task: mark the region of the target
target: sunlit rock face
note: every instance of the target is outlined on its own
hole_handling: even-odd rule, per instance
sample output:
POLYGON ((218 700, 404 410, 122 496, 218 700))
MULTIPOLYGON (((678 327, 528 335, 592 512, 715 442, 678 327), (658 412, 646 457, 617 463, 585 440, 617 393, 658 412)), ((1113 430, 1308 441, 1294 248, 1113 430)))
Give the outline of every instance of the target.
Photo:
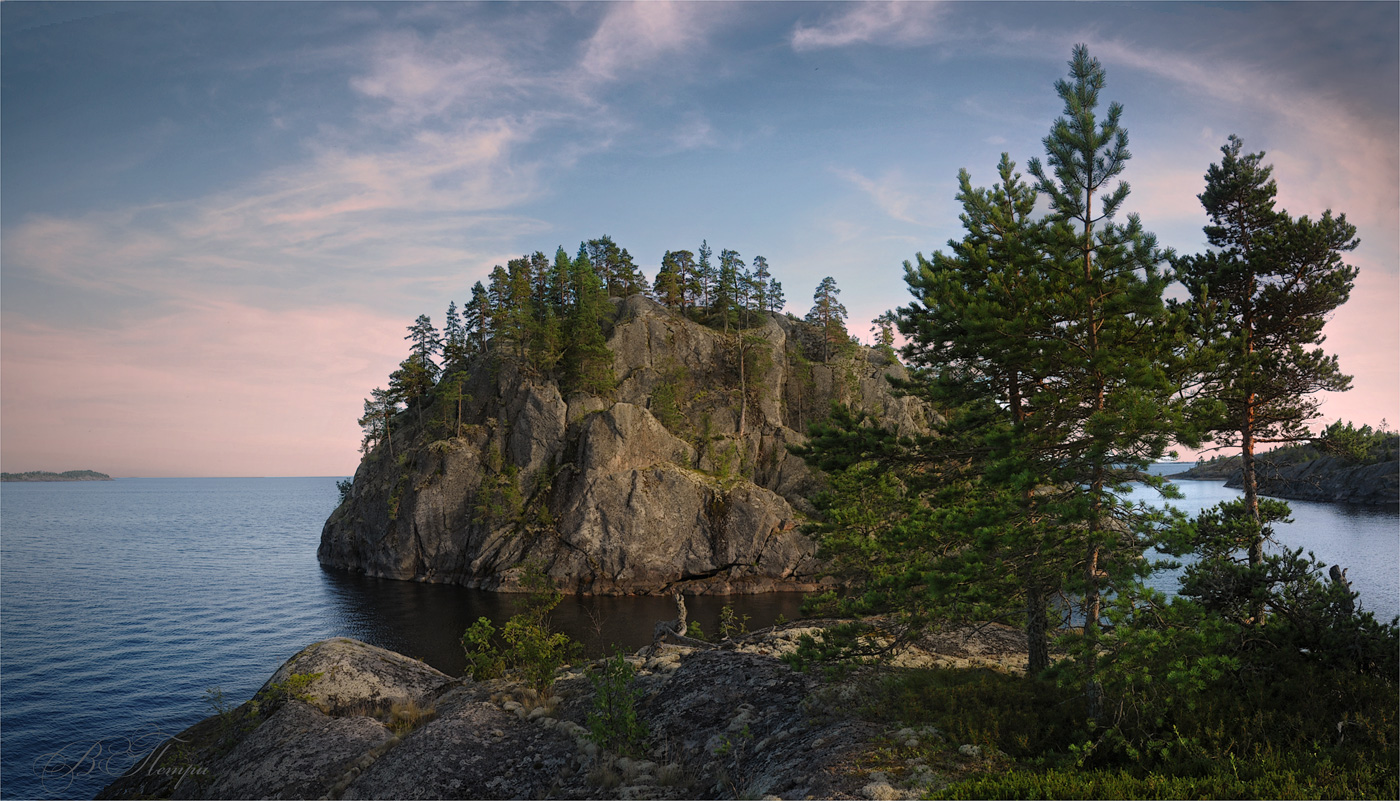
POLYGON ((680 584, 688 593, 745 593, 820 587, 816 545, 798 530, 820 481, 789 448, 838 401, 870 414, 902 434, 926 429, 931 414, 919 401, 894 395, 888 377, 904 378, 904 369, 870 348, 856 348, 826 363, 809 358, 815 333, 805 323, 783 315, 755 315, 743 333, 714 331, 638 295, 616 303, 609 341, 618 388, 607 397, 562 393, 558 379, 501 359, 479 357, 459 374, 466 396, 460 404, 441 391, 427 407, 401 413, 391 424, 391 441, 380 443, 361 461, 349 499, 333 512, 324 528, 318 556, 323 564, 386 578, 454 583, 490 589, 515 590, 524 564, 538 565, 565 590, 584 593, 662 593, 680 584))

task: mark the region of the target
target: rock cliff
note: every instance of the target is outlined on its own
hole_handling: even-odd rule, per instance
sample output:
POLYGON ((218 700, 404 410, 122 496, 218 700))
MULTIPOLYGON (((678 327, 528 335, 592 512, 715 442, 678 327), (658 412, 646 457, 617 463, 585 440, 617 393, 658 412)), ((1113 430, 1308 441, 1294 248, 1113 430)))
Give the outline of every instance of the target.
POLYGON ((639 295, 615 303, 609 341, 617 389, 607 397, 561 393, 559 381, 509 358, 483 356, 439 384, 463 381, 460 402, 441 392, 424 408, 401 413, 391 426, 392 436, 368 453, 357 470, 349 495, 325 523, 318 555, 322 564, 387 578, 455 583, 488 589, 513 590, 523 563, 538 563, 561 588, 582 593, 660 593, 682 584, 688 593, 754 593, 780 589, 809 590, 819 585, 815 544, 798 531, 818 480, 787 446, 802 442, 807 425, 826 416, 833 400, 873 414, 887 426, 907 434, 927 427, 930 413, 913 399, 895 397, 886 378, 903 376, 903 368, 871 349, 858 348, 827 363, 809 359, 811 327, 789 316, 766 315, 744 332, 724 333, 691 321, 639 295))

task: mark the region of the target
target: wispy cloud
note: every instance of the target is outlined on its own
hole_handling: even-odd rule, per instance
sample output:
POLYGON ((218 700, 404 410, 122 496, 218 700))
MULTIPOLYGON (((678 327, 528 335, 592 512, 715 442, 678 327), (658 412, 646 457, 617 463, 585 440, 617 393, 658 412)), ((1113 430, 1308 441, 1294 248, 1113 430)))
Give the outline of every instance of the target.
POLYGON ((791 47, 799 51, 864 44, 893 45, 913 45, 930 43, 940 38, 945 12, 944 5, 934 2, 860 2, 844 6, 842 13, 813 25, 798 23, 790 36, 791 47))
POLYGON ((930 227, 944 222, 941 218, 945 210, 943 202, 930 198, 927 184, 913 181, 898 171, 888 171, 877 179, 870 178, 853 169, 833 168, 832 172, 862 191, 886 214, 896 220, 922 226, 930 227))
MULTIPOLYGON (((538 164, 515 158, 514 147, 530 135, 529 125, 496 119, 452 134, 423 131, 401 146, 385 150, 323 148, 307 165, 263 176, 242 187, 186 204, 162 204, 69 218, 33 217, 15 226, 3 243, 7 270, 30 271, 52 282, 99 290, 152 292, 192 300, 206 295, 213 286, 227 285, 230 291, 292 293, 299 291, 340 295, 344 279, 354 276, 385 293, 406 282, 437 279, 449 271, 458 272, 484 244, 488 249, 539 224, 526 218, 512 218, 506 210, 539 194, 538 164)), ((365 292, 368 286, 356 282, 354 291, 365 292)))
POLYGON ((715 17, 715 10, 702 3, 637 2, 613 4, 583 48, 583 55, 579 66, 587 75, 606 80, 615 79, 625 73, 646 69, 657 61, 676 54, 695 56, 704 43, 709 24, 715 17))

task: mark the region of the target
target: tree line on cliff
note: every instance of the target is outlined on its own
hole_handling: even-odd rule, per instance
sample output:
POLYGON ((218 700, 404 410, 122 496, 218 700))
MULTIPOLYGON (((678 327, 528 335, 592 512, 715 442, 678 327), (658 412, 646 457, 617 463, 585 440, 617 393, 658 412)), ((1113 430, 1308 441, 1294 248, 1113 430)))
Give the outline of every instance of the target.
MULTIPOLYGON (((575 391, 606 396, 616 383, 606 337, 614 312, 609 300, 642 293, 691 319, 727 333, 752 327, 761 314, 779 313, 786 304, 782 283, 772 275, 766 258, 757 255, 748 265, 737 251, 722 248, 717 263, 706 240, 696 250, 666 251, 654 280, 649 283, 629 252, 606 235, 581 243, 574 258, 559 246, 552 261, 541 250, 494 267, 486 284, 475 282, 468 300, 459 311, 455 301, 449 302, 441 331, 425 313, 408 326, 409 355, 389 377, 388 388, 375 388, 364 402, 362 451, 366 453, 391 437, 394 417, 407 408, 422 411, 431 395, 461 402, 465 378, 458 373, 477 357, 507 359, 536 374, 557 377, 565 394, 575 391)), ((826 361, 852 344, 846 329, 847 310, 839 301, 840 290, 829 276, 817 285, 806 321, 815 327, 821 361, 826 361)), ((884 337, 890 341, 892 321, 884 322, 884 337)), ((741 336, 740 348, 750 343, 741 336)))
MULTIPOLYGON (((1137 764, 1136 770, 1220 770, 1227 759, 1267 756, 1346 766, 1371 787, 1395 787, 1397 628, 1358 608, 1342 569, 1286 548, 1265 548, 1288 506, 1258 495, 1254 452, 1260 444, 1311 439, 1307 424, 1319 416, 1316 392, 1348 390, 1350 379, 1320 346, 1324 322, 1348 297, 1358 270, 1342 260, 1358 243, 1355 228, 1330 210, 1315 219, 1275 208, 1277 187, 1262 153, 1250 153, 1231 135, 1205 176, 1208 251, 1187 256, 1160 247, 1135 213, 1118 218, 1131 189, 1120 177, 1131 158, 1121 104, 1100 105, 1106 72, 1081 44, 1055 88, 1064 105, 1026 179, 1004 153, 992 188, 975 188, 966 169, 958 177, 964 237, 904 265, 912 302, 894 313, 912 376, 898 389, 930 402, 945 422, 927 436, 898 437, 864 416, 837 409, 800 452, 830 477, 813 534, 848 589, 817 599, 816 608, 847 614, 895 613, 911 640, 936 623, 997 620, 1021 625, 1028 639, 1030 676, 1053 676, 1083 710, 1084 734, 1073 752, 1080 765, 1137 764), (1175 442, 1196 446, 1208 441, 1240 450, 1245 497, 1205 511, 1195 519, 1124 500, 1129 482, 1144 482, 1172 497, 1171 486, 1145 472, 1175 442), (1179 596, 1170 600, 1143 582, 1168 557, 1188 557, 1179 596), (1051 664, 1050 645, 1055 631, 1067 657, 1051 664)), ((807 659, 869 654, 859 625, 808 646, 807 659)))

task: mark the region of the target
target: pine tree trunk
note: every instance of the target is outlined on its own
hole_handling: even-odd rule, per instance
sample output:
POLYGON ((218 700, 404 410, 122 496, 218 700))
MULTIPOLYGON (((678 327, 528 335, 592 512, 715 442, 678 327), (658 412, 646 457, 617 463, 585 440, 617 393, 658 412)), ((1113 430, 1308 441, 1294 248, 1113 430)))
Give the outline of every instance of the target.
POLYGON ((738 432, 741 439, 744 435, 746 422, 747 390, 746 392, 745 351, 743 340, 744 335, 740 332, 739 337, 739 347, 738 351, 739 357, 740 386, 741 394, 741 407, 738 432))
POLYGON ((1047 636, 1048 625, 1045 595, 1032 579, 1027 578, 1026 604, 1027 620, 1026 628, 1028 652, 1028 674, 1032 675, 1040 673, 1049 667, 1047 636))
MULTIPOLYGON (((1254 533, 1248 548, 1248 559, 1251 567, 1256 567, 1263 562, 1263 539, 1258 497, 1257 468, 1255 456, 1255 414, 1256 394, 1250 391, 1245 397, 1241 435, 1242 459, 1242 483, 1247 511, 1255 526, 1254 533)), ((1253 309, 1251 304, 1244 309, 1242 321, 1244 331, 1246 355, 1254 351, 1253 332, 1253 309)), ((1251 605, 1251 616, 1255 625, 1263 625, 1265 618, 1265 610, 1262 600, 1251 605)), ((1251 279, 1249 290, 1252 298, 1255 286, 1251 279)))

